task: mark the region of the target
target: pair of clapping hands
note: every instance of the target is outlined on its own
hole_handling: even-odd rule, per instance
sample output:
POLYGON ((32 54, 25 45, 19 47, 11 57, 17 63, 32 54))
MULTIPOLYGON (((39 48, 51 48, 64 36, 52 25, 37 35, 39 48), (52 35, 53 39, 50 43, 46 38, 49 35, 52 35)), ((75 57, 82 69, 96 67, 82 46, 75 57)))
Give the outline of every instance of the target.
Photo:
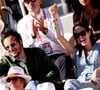
MULTIPOLYGON (((32 23, 32 27, 33 35, 31 36, 36 36, 40 33, 37 32, 40 31, 46 34, 47 30, 48 30, 47 27, 47 23, 46 18, 43 17, 45 16, 40 16, 38 17, 32 16, 33 18, 32 23)), ((53 5, 49 7, 49 11, 52 17, 52 19, 53 19, 57 18, 57 14, 56 16, 57 10, 57 6, 58 5, 54 4, 53 5)))
POLYGON ((32 16, 33 18, 32 22, 31 20, 32 24, 31 22, 32 26, 32 36, 37 37, 35 36, 39 35, 38 31, 40 31, 44 33, 45 31, 46 29, 47 31, 47 25, 46 20, 42 17, 37 17, 39 18, 32 16))

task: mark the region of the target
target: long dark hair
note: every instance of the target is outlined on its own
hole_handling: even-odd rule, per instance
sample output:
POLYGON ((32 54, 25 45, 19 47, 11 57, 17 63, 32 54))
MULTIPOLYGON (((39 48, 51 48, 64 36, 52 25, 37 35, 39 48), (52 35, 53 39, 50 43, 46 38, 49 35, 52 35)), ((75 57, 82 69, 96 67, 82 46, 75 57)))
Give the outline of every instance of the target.
MULTIPOLYGON (((90 31, 88 24, 86 22, 82 23, 84 22, 80 23, 82 22, 78 22, 74 24, 76 25, 73 26, 73 37, 74 35, 74 31, 76 27, 80 26, 86 29, 84 30, 87 32, 91 31, 89 32, 91 32, 90 35, 90 41, 92 45, 93 46, 96 42, 95 37, 92 31, 91 29, 90 31)), ((79 56, 81 56, 82 51, 84 47, 80 44, 78 44, 78 42, 76 38, 74 37, 76 41, 76 46, 75 46, 79 51, 79 56)))

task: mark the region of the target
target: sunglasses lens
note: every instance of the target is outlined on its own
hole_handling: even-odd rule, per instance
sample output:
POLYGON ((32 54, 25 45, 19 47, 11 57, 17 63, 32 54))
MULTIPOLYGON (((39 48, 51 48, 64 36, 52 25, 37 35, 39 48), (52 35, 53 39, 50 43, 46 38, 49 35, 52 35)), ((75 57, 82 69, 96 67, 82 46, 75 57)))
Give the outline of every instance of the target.
POLYGON ((6 83, 7 81, 8 83, 12 81, 14 82, 17 81, 18 77, 13 77, 15 78, 10 78, 6 79, 6 83))
POLYGON ((83 31, 79 33, 75 33, 74 36, 76 39, 80 37, 81 36, 79 35, 84 36, 87 34, 85 33, 87 32, 83 31))
POLYGON ((83 30, 80 34, 81 36, 85 36, 86 34, 85 30, 84 32, 83 30))

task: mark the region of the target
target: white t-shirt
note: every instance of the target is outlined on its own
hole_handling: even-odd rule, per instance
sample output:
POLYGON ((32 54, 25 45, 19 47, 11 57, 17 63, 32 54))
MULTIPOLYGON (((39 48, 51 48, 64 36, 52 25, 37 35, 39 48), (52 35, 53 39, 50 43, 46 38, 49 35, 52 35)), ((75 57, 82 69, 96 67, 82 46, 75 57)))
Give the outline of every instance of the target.
MULTIPOLYGON (((40 30, 39 33, 40 37, 41 35, 41 39, 38 37, 34 39, 33 40, 31 33, 32 35, 32 30, 30 24, 31 26, 30 22, 34 19, 33 18, 30 14, 30 13, 23 17, 18 23, 17 27, 18 33, 20 33, 21 36, 23 41, 23 46, 26 47, 39 47, 43 49, 48 55, 60 54, 61 53, 66 53, 65 49, 62 47, 56 39, 54 35, 54 28, 52 24, 52 19, 51 15, 48 10, 49 9, 44 9, 44 10, 46 17, 47 24, 48 28, 48 30, 47 34, 43 34, 40 30)), ((64 36, 63 28, 59 17, 58 15, 58 23, 60 30, 61 35, 64 36)), ((42 9, 41 8, 40 13, 39 15, 43 16, 44 14, 42 9)))

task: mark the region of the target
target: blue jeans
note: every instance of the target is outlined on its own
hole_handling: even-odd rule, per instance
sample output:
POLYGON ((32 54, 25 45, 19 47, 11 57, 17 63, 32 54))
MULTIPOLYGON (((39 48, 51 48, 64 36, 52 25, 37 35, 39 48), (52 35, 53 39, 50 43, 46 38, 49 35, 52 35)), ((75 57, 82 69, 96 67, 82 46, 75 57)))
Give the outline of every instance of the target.
POLYGON ((94 90, 100 90, 100 86, 97 86, 90 82, 81 82, 76 79, 69 79, 65 82, 64 89, 65 90, 78 90, 86 88, 90 88, 94 90))
POLYGON ((39 81, 35 80, 30 81, 27 85, 26 84, 25 90, 37 90, 37 86, 39 83, 39 81))

